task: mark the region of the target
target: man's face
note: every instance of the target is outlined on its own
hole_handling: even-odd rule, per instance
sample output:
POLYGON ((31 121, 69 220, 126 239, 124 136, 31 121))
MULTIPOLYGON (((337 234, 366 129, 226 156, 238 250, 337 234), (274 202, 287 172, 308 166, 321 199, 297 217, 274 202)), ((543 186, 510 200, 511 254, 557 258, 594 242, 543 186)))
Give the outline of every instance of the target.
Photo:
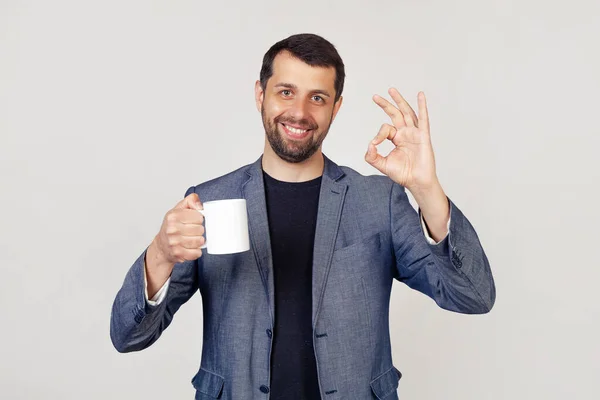
POLYGON ((256 85, 256 103, 261 113, 266 135, 272 149, 283 160, 294 163, 302 162, 312 156, 320 147, 341 104, 341 98, 335 103, 335 92, 334 83, 336 74, 334 68, 312 67, 300 60, 291 56, 286 51, 277 55, 273 63, 273 74, 269 80, 264 92, 258 81, 256 85))

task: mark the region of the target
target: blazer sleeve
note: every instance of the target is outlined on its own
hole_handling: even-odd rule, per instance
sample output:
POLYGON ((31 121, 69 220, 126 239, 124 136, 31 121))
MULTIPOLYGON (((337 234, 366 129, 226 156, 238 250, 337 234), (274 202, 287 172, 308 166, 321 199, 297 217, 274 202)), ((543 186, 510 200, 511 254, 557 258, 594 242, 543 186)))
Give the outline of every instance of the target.
POLYGON ((443 309, 466 314, 481 314, 489 312, 495 303, 496 290, 489 262, 474 228, 454 203, 449 198, 450 212, 449 234, 437 244, 429 244, 425 237, 419 215, 410 204, 404 187, 394 183, 391 190, 390 203, 391 228, 393 248, 395 254, 397 279, 410 287, 423 293, 430 297, 443 309))
MULTIPOLYGON (((138 351, 147 348, 159 338, 162 333, 169 325, 178 309, 193 296, 198 289, 198 268, 202 262, 202 258, 196 260, 175 264, 170 279, 166 297, 160 304, 153 306, 146 301, 144 275, 146 250, 145 250, 130 268, 119 291, 113 303, 110 322, 110 337, 115 348, 120 352, 138 351)), ((194 191, 194 187, 190 187, 184 196, 186 196, 194 191)))

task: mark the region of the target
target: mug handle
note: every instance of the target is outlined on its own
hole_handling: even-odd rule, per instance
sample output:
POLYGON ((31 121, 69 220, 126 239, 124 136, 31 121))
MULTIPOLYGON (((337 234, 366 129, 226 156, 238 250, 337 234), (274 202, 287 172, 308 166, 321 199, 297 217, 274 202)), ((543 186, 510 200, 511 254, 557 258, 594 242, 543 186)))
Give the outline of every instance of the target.
MULTIPOLYGON (((204 245, 201 246, 201 249, 203 249, 207 248, 206 233, 206 229, 205 232, 205 241, 204 245)), ((199 212, 206 218, 206 210, 196 210, 199 212)))

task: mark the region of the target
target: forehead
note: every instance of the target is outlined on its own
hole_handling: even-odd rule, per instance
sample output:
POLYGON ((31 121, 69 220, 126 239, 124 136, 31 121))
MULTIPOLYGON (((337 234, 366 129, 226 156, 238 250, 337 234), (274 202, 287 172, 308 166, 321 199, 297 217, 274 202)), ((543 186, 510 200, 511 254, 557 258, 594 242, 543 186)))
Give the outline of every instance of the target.
POLYGON ((281 52, 275 58, 273 62, 273 74, 268 83, 268 87, 282 82, 294 84, 301 89, 322 89, 334 92, 334 86, 336 73, 334 67, 325 67, 311 66, 299 59, 294 57, 289 52, 281 52))

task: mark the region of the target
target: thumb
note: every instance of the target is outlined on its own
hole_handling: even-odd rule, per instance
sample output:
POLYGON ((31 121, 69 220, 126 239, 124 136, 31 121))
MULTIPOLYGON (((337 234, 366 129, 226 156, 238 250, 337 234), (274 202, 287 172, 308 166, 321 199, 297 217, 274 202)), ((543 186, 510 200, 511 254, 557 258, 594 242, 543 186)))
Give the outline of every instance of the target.
POLYGON ((368 146, 368 149, 365 155, 365 161, 367 162, 381 172, 386 174, 385 169, 386 159, 378 153, 375 145, 371 142, 368 146))
POLYGON ((177 209, 190 209, 197 210, 202 208, 202 205, 200 201, 199 197, 197 193, 191 193, 191 194, 187 196, 178 203, 175 207, 177 209))

